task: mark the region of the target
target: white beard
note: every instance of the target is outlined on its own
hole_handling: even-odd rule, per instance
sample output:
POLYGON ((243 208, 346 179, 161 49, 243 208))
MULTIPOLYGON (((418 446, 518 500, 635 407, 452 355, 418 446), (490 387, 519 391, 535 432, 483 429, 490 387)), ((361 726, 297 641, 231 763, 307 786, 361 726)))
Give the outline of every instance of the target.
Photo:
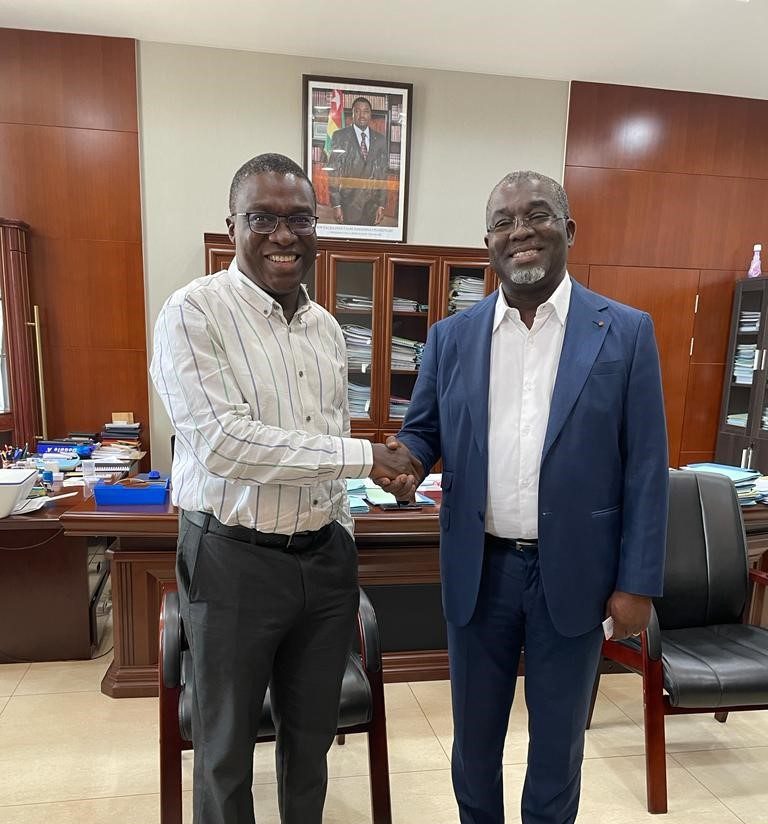
POLYGON ((516 269, 510 272, 509 276, 513 283, 520 285, 524 285, 536 283, 545 277, 546 271, 542 266, 536 266, 526 269, 516 269))

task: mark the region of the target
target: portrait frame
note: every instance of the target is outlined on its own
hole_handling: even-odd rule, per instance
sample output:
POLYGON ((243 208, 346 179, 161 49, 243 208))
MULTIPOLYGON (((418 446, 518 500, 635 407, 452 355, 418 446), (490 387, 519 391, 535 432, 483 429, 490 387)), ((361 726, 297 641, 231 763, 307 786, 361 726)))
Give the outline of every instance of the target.
POLYGON ((407 233, 408 195, 413 84, 310 75, 302 77, 303 99, 303 166, 316 191, 318 200, 317 236, 321 238, 406 242, 407 233), (366 123, 366 107, 364 101, 352 106, 361 97, 371 105, 366 123), (361 140, 360 126, 367 137, 361 140))

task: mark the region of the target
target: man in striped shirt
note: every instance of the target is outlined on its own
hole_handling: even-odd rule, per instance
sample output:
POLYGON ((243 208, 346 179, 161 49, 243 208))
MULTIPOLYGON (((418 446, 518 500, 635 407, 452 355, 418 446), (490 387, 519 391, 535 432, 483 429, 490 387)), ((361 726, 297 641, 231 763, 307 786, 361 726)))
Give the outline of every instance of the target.
POLYGON ((253 746, 268 683, 277 729, 276 765, 282 824, 320 824, 326 789, 326 756, 336 729, 340 688, 358 603, 357 558, 344 479, 366 476, 400 478, 414 473, 405 451, 350 438, 345 343, 336 319, 310 299, 301 282, 316 260, 316 197, 310 181, 298 165, 282 155, 268 154, 251 159, 236 174, 231 185, 228 227, 237 254, 228 270, 195 280, 171 295, 156 320, 151 376, 174 426, 173 500, 180 510, 177 574, 182 611, 194 664, 194 824, 253 824, 254 816, 251 791, 253 746))

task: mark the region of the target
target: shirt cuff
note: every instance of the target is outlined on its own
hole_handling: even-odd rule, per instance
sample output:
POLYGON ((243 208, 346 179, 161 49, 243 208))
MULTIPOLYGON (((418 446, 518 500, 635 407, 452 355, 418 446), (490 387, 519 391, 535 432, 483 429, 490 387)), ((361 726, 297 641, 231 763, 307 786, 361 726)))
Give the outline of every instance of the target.
POLYGON ((350 478, 363 478, 368 476, 372 470, 373 466, 373 453, 371 443, 367 440, 352 438, 342 438, 342 451, 344 468, 343 476, 350 478))

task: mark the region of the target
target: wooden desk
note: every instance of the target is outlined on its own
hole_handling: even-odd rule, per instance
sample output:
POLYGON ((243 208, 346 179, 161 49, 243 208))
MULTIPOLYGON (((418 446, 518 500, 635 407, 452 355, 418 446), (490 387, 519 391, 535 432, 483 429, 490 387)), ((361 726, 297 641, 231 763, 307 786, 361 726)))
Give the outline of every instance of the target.
MULTIPOLYGON (((768 505, 758 504, 752 507, 742 508, 748 547, 748 559, 751 567, 768 572, 768 505)), ((761 626, 768 626, 768 604, 765 600, 765 588, 756 586, 754 599, 750 611, 750 621, 761 626)))
MULTIPOLYGON (((386 681, 441 679, 448 676, 445 630, 440 604, 438 506, 417 511, 378 512, 355 517, 360 579, 376 609, 381 635, 386 681)), ((61 518, 67 536, 83 539, 95 536, 119 538, 110 550, 115 645, 114 660, 102 681, 102 692, 113 697, 133 697, 157 695, 157 625, 163 583, 174 579, 178 514, 170 504, 163 506, 98 507, 91 498, 72 508, 61 518)))
POLYGON ((90 658, 96 641, 88 573, 88 541, 86 536, 66 536, 60 519, 65 512, 82 502, 82 493, 78 490, 76 496, 49 503, 44 508, 33 513, 0 519, 0 663, 80 659, 90 658))

